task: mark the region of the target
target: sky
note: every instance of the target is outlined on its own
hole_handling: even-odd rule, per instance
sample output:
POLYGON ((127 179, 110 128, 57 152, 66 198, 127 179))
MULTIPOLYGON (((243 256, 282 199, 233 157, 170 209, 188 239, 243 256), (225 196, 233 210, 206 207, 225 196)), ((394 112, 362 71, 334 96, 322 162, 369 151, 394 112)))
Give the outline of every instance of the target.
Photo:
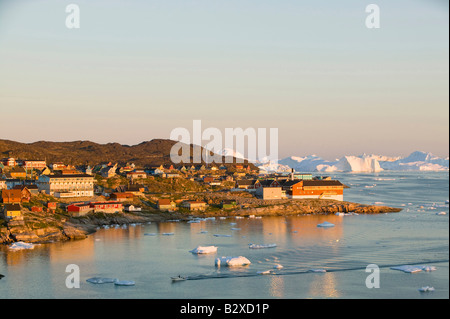
POLYGON ((376 154, 405 156, 416 150, 431 152, 438 156, 447 157, 449 152, 449 82, 448 1, 434 0, 349 0, 335 1, 313 0, 121 0, 0 0, 0 138, 29 143, 42 140, 57 141, 89 140, 99 143, 115 142, 133 145, 156 138, 169 138, 171 130, 182 127, 192 131, 193 120, 201 120, 202 128, 278 128, 278 153, 280 157, 315 154, 329 160, 345 155, 376 154), (380 9, 380 29, 366 28, 366 5, 376 3, 380 9), (80 29, 66 28, 66 6, 73 3, 80 7, 80 29))

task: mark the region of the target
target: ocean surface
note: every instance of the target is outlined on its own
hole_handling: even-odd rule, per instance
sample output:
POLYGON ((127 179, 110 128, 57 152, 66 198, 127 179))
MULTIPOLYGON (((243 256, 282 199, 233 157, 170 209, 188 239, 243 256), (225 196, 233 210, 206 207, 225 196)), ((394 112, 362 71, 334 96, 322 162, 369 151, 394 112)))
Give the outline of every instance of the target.
POLYGON ((154 223, 99 230, 84 240, 61 243, 41 244, 30 250, 11 251, 7 246, 0 247, 0 273, 6 276, 0 280, 0 298, 71 298, 198 299, 319 298, 449 298, 449 205, 445 203, 449 196, 449 172, 383 172, 374 174, 357 174, 343 173, 330 175, 351 187, 344 191, 344 200, 368 204, 380 204, 403 208, 403 212, 377 215, 319 216, 299 216, 204 220, 198 223, 174 222, 154 223), (252 262, 249 266, 235 268, 216 267, 213 261, 220 256, 245 256, 252 262), (134 286, 117 286, 113 284, 92 284, 85 280, 93 277, 107 277, 136 282, 134 286), (374 273, 365 271, 370 263, 379 266, 379 288, 367 288, 365 279, 374 273), (433 265, 437 270, 411 273, 390 269, 401 265, 433 265), (199 256, 188 252, 199 245, 219 247, 216 254, 199 256), (67 265, 76 265, 79 270, 80 288, 67 288, 66 281, 73 284, 73 272, 67 265), (277 248, 249 249, 249 243, 260 244, 276 243, 277 248), (172 283, 170 276, 188 276, 188 280, 172 283), (325 221, 333 223, 335 227, 323 228, 316 225, 325 221), (435 287, 433 292, 419 292, 418 289, 425 286, 435 287), (271 269, 272 273, 264 276, 257 272, 271 269), (311 272, 312 269, 321 269, 327 272, 311 272), (231 236, 217 238, 214 234, 231 236), (273 269, 277 265, 282 265, 283 269, 273 269))

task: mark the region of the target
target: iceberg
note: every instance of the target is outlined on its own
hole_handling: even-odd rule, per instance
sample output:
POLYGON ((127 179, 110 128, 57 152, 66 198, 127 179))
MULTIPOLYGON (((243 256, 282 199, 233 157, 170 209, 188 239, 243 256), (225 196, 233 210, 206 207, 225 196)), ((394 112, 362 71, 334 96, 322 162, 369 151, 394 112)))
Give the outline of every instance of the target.
POLYGON ((431 153, 416 151, 405 157, 395 157, 379 155, 368 155, 364 154, 359 156, 347 155, 333 161, 326 160, 316 155, 309 155, 304 157, 292 156, 279 160, 279 167, 272 165, 271 169, 275 171, 286 171, 287 167, 299 172, 379 172, 388 170, 403 171, 438 171, 449 170, 449 158, 439 158, 431 153))
POLYGON ((334 227, 335 225, 331 223, 325 221, 325 222, 322 223, 317 225, 317 227, 326 227, 324 228, 329 227, 334 227))
POLYGON ((215 263, 216 266, 219 267, 222 265, 230 267, 241 266, 245 266, 250 264, 251 263, 247 258, 242 256, 234 257, 227 257, 223 256, 219 258, 216 258, 215 263))
POLYGON ((20 250, 31 249, 35 249, 33 248, 37 245, 36 244, 28 243, 20 241, 18 242, 16 242, 8 246, 9 249, 12 250, 16 251, 20 250))
POLYGON ((406 273, 415 273, 423 271, 427 271, 428 272, 436 270, 436 267, 432 266, 418 265, 403 265, 399 266, 391 267, 392 270, 398 270, 402 271, 406 273))
POLYGON ((203 254, 216 253, 217 251, 217 247, 215 246, 197 246, 196 248, 190 251, 191 253, 198 254, 203 254))
POLYGON ((251 244, 253 243, 249 244, 249 248, 252 249, 260 249, 269 248, 273 248, 277 247, 277 244, 274 243, 270 244, 251 244))

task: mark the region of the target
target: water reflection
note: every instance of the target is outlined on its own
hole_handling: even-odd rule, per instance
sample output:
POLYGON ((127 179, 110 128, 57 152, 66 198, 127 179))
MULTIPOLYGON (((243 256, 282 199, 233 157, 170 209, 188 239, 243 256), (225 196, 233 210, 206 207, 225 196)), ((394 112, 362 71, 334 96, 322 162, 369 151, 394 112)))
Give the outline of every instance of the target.
POLYGON ((339 298, 341 295, 337 287, 338 285, 336 275, 333 273, 327 272, 329 273, 324 273, 312 274, 314 277, 309 286, 308 295, 313 298, 339 298))

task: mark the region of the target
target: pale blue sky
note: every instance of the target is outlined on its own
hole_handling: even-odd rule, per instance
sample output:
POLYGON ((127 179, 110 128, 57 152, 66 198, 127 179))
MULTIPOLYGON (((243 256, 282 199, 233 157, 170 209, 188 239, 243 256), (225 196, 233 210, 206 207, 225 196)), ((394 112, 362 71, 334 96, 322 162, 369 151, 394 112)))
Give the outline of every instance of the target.
POLYGON ((89 140, 102 143, 117 142, 130 145, 155 138, 168 138, 173 127, 192 128, 192 120, 201 119, 204 127, 279 128, 279 156, 316 154, 330 159, 347 154, 373 153, 389 155, 406 155, 415 150, 429 151, 441 156, 448 156, 449 109, 448 80, 448 1, 406 0, 375 1, 265 0, 140 0, 122 1, 0 0, 0 138, 29 142, 40 140, 64 141, 89 140), (381 10, 381 29, 371 30, 365 27, 365 6, 371 3, 377 3, 381 10), (81 28, 76 30, 65 28, 65 6, 71 3, 79 4, 81 12, 81 28))

